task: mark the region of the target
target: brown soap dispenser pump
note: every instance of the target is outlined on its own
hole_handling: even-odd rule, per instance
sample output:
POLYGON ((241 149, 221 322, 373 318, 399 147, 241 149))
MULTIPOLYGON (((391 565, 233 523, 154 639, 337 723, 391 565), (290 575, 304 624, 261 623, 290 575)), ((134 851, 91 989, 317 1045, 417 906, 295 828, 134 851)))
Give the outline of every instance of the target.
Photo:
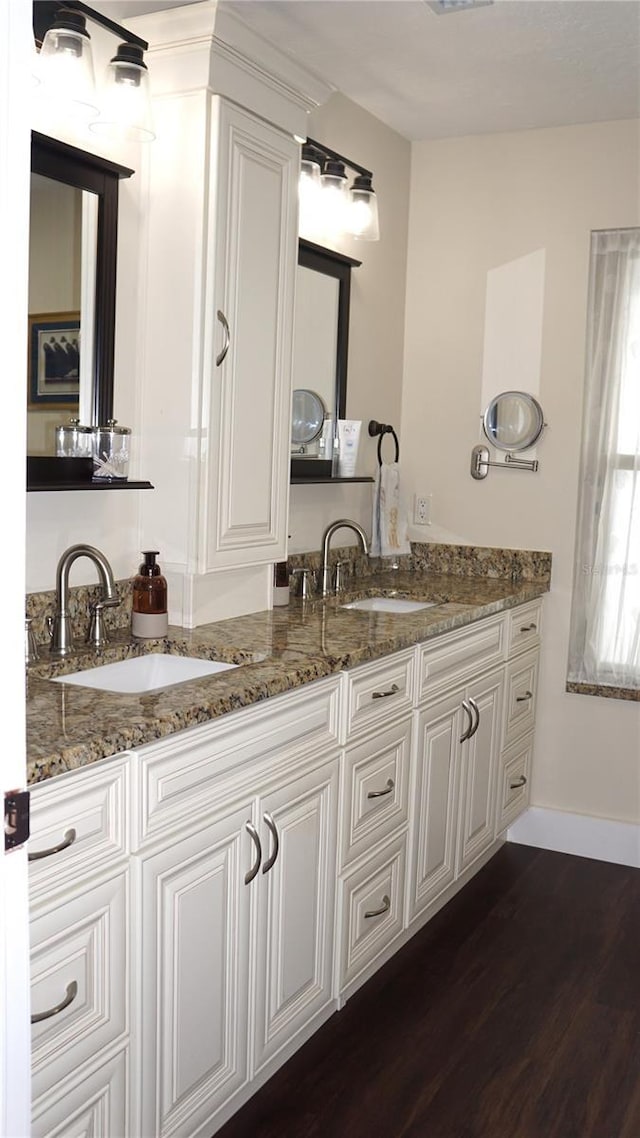
POLYGON ((167 582, 155 560, 159 551, 142 551, 144 560, 133 583, 132 614, 132 632, 135 637, 146 638, 153 638, 166 636, 168 629, 167 582))

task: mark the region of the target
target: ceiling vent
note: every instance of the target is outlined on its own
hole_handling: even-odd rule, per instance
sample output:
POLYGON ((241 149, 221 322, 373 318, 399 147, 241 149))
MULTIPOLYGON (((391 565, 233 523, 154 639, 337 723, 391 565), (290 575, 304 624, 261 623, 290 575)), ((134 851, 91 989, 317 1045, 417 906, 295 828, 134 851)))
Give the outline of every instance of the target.
POLYGON ((492 5, 495 0, 426 0, 427 5, 437 14, 446 14, 492 5))

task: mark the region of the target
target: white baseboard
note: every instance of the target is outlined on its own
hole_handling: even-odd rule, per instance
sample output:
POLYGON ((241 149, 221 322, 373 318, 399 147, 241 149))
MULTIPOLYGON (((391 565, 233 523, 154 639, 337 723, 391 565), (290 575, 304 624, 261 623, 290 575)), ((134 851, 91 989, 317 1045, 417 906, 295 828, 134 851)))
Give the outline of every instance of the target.
POLYGON ((576 814, 539 807, 530 807, 508 828, 506 836, 508 841, 609 862, 640 868, 640 825, 576 814))

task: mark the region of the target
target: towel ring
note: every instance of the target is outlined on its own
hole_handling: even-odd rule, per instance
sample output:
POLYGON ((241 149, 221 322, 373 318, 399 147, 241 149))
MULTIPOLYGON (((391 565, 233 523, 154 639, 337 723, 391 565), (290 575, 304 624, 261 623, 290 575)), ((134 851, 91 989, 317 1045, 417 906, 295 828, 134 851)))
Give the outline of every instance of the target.
POLYGON ((380 423, 372 419, 368 425, 368 432, 371 437, 379 436, 377 449, 379 466, 382 466, 382 441, 385 434, 391 434, 395 443, 395 462, 399 462, 399 442, 395 431, 391 425, 380 423))

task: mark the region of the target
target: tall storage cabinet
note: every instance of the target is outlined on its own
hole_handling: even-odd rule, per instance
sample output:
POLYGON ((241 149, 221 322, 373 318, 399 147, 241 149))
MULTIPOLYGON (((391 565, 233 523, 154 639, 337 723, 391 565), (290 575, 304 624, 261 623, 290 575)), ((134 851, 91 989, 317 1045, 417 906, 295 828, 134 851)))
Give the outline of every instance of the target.
POLYGON ((299 147, 294 139, 225 100, 213 96, 211 108, 210 183, 208 218, 209 267, 205 301, 205 363, 203 375, 203 414, 208 440, 203 467, 202 512, 198 553, 199 571, 275 561, 286 556, 290 427, 290 387, 295 266, 297 262, 297 182, 299 147))

